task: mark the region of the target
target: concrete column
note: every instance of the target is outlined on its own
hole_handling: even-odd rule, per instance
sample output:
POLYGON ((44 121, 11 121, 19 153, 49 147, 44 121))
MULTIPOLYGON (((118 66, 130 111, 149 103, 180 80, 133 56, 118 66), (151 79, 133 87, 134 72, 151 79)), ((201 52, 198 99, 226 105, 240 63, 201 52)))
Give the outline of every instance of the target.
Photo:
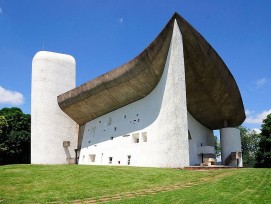
POLYGON ((63 164, 71 162, 75 155, 74 149, 77 148, 78 127, 76 123, 63 112, 59 107, 57 101, 57 96, 75 87, 75 61, 72 56, 51 52, 41 51, 34 56, 32 64, 32 77, 31 100, 31 164, 63 164), (65 146, 63 143, 64 141, 68 141, 65 146))
MULTIPOLYGON (((232 128, 228 127, 230 128, 224 128, 220 130, 221 148, 221 156, 222 164, 226 163, 225 162, 225 159, 233 152, 240 152, 242 151, 241 147, 241 143, 240 132, 237 128, 232 128)), ((237 160, 235 159, 229 163, 229 166, 236 166, 237 164, 237 160)), ((241 158, 239 160, 239 167, 241 167, 243 166, 242 159, 242 155, 241 158)))

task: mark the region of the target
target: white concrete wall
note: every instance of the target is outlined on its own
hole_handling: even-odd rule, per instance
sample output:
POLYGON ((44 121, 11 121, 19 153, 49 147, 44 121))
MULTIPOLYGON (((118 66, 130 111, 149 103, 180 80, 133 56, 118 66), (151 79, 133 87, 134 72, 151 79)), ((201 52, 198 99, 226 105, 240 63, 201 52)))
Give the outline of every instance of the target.
POLYGON ((204 126, 200 123, 189 113, 188 114, 188 127, 190 132, 191 138, 190 140, 189 138, 189 153, 190 165, 200 164, 202 161, 201 155, 199 154, 198 153, 198 149, 201 145, 202 143, 202 146, 214 146, 214 138, 213 131, 204 126))
POLYGON ((186 92, 185 81, 184 60, 182 38, 177 22, 175 22, 173 35, 164 71, 160 81, 155 89, 148 95, 144 98, 89 122, 86 124, 82 143, 82 147, 80 155, 79 164, 109 164, 109 157, 113 157, 112 165, 127 165, 128 161, 128 155, 131 155, 130 165, 135 166, 174 167, 183 167, 189 165, 188 127, 187 120, 186 92), (139 143, 134 143, 132 138, 138 135, 139 139, 139 143), (143 142, 143 134, 147 134, 147 142, 143 142), (95 154, 95 162, 90 161, 92 160, 95 154))
MULTIPOLYGON (((231 153, 232 152, 240 152, 242 151, 241 146, 240 130, 236 128, 228 127, 230 128, 224 128, 220 130, 221 149, 221 157, 222 163, 223 165, 225 160, 231 153)), ((233 159, 229 165, 230 166, 235 166, 237 165, 237 161, 233 159)), ((242 167, 243 165, 242 158, 240 158, 239 161, 239 167, 242 167)))
POLYGON ((32 79, 31 102, 31 164, 59 164, 66 163, 69 157, 74 158, 74 150, 77 146, 78 127, 75 122, 66 115, 59 107, 57 101, 57 96, 75 87, 75 61, 72 56, 50 52, 41 51, 34 56, 32 64, 32 79), (71 146, 67 148, 63 148, 63 141, 70 141, 71 146))

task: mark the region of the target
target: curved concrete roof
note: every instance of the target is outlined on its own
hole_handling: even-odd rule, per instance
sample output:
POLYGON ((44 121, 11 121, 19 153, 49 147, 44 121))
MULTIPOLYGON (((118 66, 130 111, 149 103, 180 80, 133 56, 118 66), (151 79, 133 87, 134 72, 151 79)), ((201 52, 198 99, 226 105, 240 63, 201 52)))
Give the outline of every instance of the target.
POLYGON ((162 75, 169 47, 175 18, 176 19, 183 37, 185 65, 187 103, 188 111, 201 123, 211 129, 219 129, 224 127, 224 121, 227 120, 228 126, 233 127, 240 125, 245 119, 244 109, 242 99, 237 85, 232 75, 223 61, 211 46, 194 28, 179 15, 175 13, 162 31, 158 36, 145 50, 132 60, 125 64, 101 76, 82 85, 59 96, 58 97, 58 102, 61 109, 80 125, 135 101, 141 99, 150 93, 157 85, 162 75))

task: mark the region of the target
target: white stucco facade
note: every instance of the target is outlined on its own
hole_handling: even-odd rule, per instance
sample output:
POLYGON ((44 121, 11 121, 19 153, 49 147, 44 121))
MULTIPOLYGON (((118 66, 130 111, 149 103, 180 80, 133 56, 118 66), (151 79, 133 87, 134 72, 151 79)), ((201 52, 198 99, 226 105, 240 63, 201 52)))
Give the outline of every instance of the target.
MULTIPOLYGON (((201 147, 206 147, 210 146, 214 147, 214 139, 213 130, 211 130, 204 126, 200 123, 188 112, 188 126, 190 134, 189 145, 189 155, 190 165, 194 165, 199 164, 202 162, 200 151, 199 151, 201 147)), ((208 154, 214 154, 214 151, 210 150, 204 153, 208 154)))
POLYGON ((200 124, 187 112, 184 63, 183 49, 182 44, 182 37, 177 23, 175 22, 171 44, 164 71, 160 81, 154 90, 148 95, 142 99, 119 109, 102 116, 86 124, 81 149, 79 164, 108 165, 106 164, 121 165, 143 166, 164 167, 182 167, 197 163, 200 163, 200 159, 197 153, 197 146, 201 143, 212 145, 211 139, 212 131, 204 127, 200 124), (192 133, 193 137, 189 148, 188 135, 188 125, 192 133), (189 149, 191 149, 193 156, 189 156, 189 149))
MULTIPOLYGON (((213 129, 224 127, 223 121, 227 119, 232 107, 236 108, 234 100, 224 103, 228 99, 229 87, 224 88, 219 94, 224 98, 220 101, 216 94, 225 83, 216 80, 215 76, 224 77, 219 74, 228 68, 221 65, 221 60, 211 48, 196 31, 192 32, 192 28, 182 19, 175 14, 176 19, 173 18, 152 44, 137 57, 126 64, 115 69, 80 86, 75 88, 75 59, 69 55, 43 51, 39 52, 34 56, 32 64, 31 116, 31 164, 60 164, 75 163, 75 149, 80 152, 78 163, 85 165, 123 165, 153 167, 180 168, 197 165, 211 165, 215 164, 214 140, 213 129), (218 104, 227 106, 223 111, 218 104), (217 71, 209 70, 210 67, 216 67, 217 71), (203 77, 199 77, 203 69, 203 77), (210 56, 211 60, 206 56, 210 56)), ((233 152, 241 152, 240 133, 234 128, 223 128, 221 132, 222 162, 233 152)), ((233 126, 243 119, 241 110, 240 117, 228 122, 233 126)), ((232 82, 234 96, 239 95, 235 88, 234 80, 230 78, 232 82)), ((229 166, 236 166, 236 160, 232 160, 229 166)), ((242 166, 242 157, 239 161, 239 166, 242 166)))
POLYGON ((31 108, 31 164, 62 164, 69 163, 70 159, 74 158, 74 150, 77 146, 77 140, 78 128, 77 124, 60 109, 57 102, 57 96, 62 93, 67 91, 75 87, 75 61, 72 56, 50 52, 42 51, 36 54, 33 59, 32 66, 31 108), (66 147, 63 147, 63 141, 70 141, 70 146, 66 147))
MULTIPOLYGON (((221 146, 221 155, 222 163, 224 164, 225 161, 228 156, 233 152, 242 152, 241 145, 240 130, 236 128, 227 127, 229 128, 224 128, 220 130, 221 146)), ((234 159, 230 161, 229 166, 235 166, 237 165, 237 161, 238 160, 234 159)), ((238 166, 241 167, 243 166, 242 157, 242 155, 239 159, 238 166)))

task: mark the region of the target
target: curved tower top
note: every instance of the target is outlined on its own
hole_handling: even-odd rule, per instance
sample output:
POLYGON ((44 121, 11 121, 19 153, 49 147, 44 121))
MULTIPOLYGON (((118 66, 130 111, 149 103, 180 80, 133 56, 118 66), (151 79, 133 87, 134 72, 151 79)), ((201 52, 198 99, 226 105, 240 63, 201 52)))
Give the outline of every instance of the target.
POLYGON ((172 35, 174 20, 178 23, 183 39, 187 104, 188 111, 202 124, 211 129, 219 129, 224 127, 224 121, 227 121, 228 126, 234 127, 240 125, 245 119, 245 113, 243 104, 239 89, 231 73, 221 58, 208 42, 183 18, 179 14, 175 13, 161 32, 151 44, 141 53, 136 57, 127 63, 99 77, 65 93, 58 96, 58 102, 61 109, 77 123, 81 125, 96 118, 140 99, 149 94, 157 85, 162 75, 168 52, 172 35))

